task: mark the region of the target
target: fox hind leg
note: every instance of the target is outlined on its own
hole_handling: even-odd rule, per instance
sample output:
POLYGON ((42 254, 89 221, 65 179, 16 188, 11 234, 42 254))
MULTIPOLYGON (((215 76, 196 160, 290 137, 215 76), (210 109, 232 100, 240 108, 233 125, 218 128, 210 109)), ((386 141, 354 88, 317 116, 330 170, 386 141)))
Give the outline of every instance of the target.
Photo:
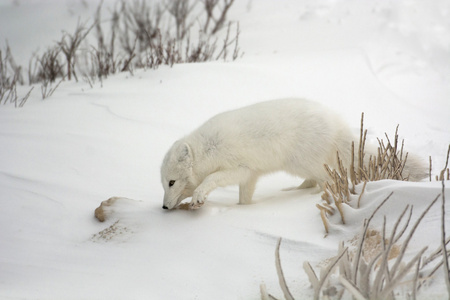
POLYGON ((254 192, 258 178, 257 174, 253 174, 244 182, 240 183, 239 188, 239 204, 251 204, 251 202, 254 192))
POLYGON ((289 187, 287 188, 282 189, 282 191, 293 191, 303 189, 307 189, 316 187, 318 183, 316 180, 310 179, 305 179, 300 186, 289 187))
POLYGON ((298 188, 299 189, 306 189, 315 187, 317 185, 317 181, 313 179, 305 179, 302 183, 298 188))

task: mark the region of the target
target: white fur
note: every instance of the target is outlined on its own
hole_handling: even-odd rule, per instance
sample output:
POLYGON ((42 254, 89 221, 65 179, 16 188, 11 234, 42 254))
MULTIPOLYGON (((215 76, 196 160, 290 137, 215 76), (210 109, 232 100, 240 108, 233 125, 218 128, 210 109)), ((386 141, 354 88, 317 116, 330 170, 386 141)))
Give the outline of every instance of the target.
MULTIPOLYGON (((257 180, 262 175, 273 172, 282 171, 306 179, 301 188, 313 187, 317 183, 321 185, 328 179, 324 164, 336 168, 336 152, 339 152, 344 165, 349 165, 351 142, 354 138, 346 124, 336 114, 316 103, 301 99, 283 99, 264 102, 219 114, 215 116, 189 135, 174 143, 164 158, 161 170, 161 179, 165 191, 163 208, 173 209, 186 197, 192 197, 191 206, 197 208, 204 203, 209 193, 216 188, 229 185, 239 185, 239 204, 250 204, 257 180), (169 186, 171 180, 173 185, 169 186)), ((410 168, 415 171, 416 167, 410 168)))

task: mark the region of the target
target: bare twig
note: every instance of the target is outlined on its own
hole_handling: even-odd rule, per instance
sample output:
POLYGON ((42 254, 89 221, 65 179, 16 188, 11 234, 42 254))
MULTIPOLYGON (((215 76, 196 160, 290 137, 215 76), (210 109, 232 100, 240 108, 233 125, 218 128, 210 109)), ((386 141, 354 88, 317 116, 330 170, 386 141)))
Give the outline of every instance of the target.
POLYGON ((166 8, 168 12, 172 15, 175 21, 176 32, 176 36, 178 40, 182 40, 193 25, 195 18, 189 22, 188 17, 198 2, 196 1, 191 5, 189 0, 172 0, 166 3, 166 8))
POLYGON ((239 37, 240 31, 239 26, 239 22, 237 22, 236 36, 234 40, 235 46, 233 53, 233 57, 232 55, 233 61, 237 59, 239 55, 240 51, 240 49, 238 45, 239 41, 239 37))
POLYGON ((40 82, 48 83, 49 82, 55 82, 57 77, 63 77, 63 69, 64 65, 60 61, 61 48, 58 46, 47 49, 39 58, 37 55, 30 60, 28 73, 29 83, 32 84, 40 82), (34 63, 34 69, 32 66, 34 63))
POLYGON ((95 23, 86 29, 85 24, 81 24, 78 22, 77 26, 73 35, 71 35, 65 32, 61 40, 58 44, 66 59, 67 69, 67 74, 68 80, 72 80, 71 79, 73 75, 76 79, 76 74, 74 68, 74 63, 76 52, 81 43, 86 37, 96 24, 95 23))
POLYGON ((417 264, 415 272, 413 281, 412 294, 412 299, 415 300, 416 300, 417 296, 416 295, 418 287, 419 276, 419 272, 421 263, 421 258, 418 259, 417 264))
POLYGON ((391 192, 377 207, 367 221, 365 221, 365 225, 363 229, 363 231, 358 244, 358 250, 356 251, 356 255, 354 260, 355 262, 352 274, 353 274, 353 276, 352 280, 355 284, 357 281, 357 277, 360 260, 360 258, 362 254, 363 245, 367 230, 371 221, 376 213, 390 198, 393 194, 393 192, 391 192))
POLYGON ((314 300, 318 300, 320 295, 320 291, 334 268, 340 260, 347 252, 348 248, 344 248, 346 249, 341 249, 340 253, 334 258, 331 262, 321 274, 317 289, 315 289, 314 294, 314 300))
POLYGON ((270 298, 265 285, 263 284, 260 285, 261 300, 269 300, 270 298))
MULTIPOLYGON (((420 251, 416 254, 416 255, 405 267, 401 268, 401 269, 397 275, 392 275, 393 279, 389 282, 387 283, 380 295, 379 299, 385 299, 400 282, 407 273, 418 261, 423 254, 427 249, 429 247, 425 247, 420 251)), ((414 228, 413 231, 411 232, 414 232, 414 228)))
POLYGON ((430 155, 429 158, 429 180, 431 183, 432 179, 431 179, 432 177, 432 173, 431 175, 432 171, 432 159, 430 155))
MULTIPOLYGON (((447 254, 446 241, 445 219, 445 186, 444 179, 442 179, 442 204, 441 221, 442 249, 443 256, 444 270, 444 275, 448 293, 449 298, 450 296, 450 276, 449 263, 447 254)), ((448 155, 447 157, 447 164, 448 162, 448 155)), ((450 145, 449 147, 449 153, 450 151, 450 145)))
POLYGON ((358 198, 357 207, 358 208, 360 208, 360 203, 361 199, 366 187, 367 181, 364 181, 363 187, 361 192, 358 198))
POLYGON ((360 300, 367 300, 367 299, 361 292, 352 282, 348 281, 343 275, 339 276, 339 279, 342 284, 352 295, 355 299, 360 300))
POLYGON ((448 172, 448 167, 450 152, 450 143, 449 145, 446 158, 446 162, 444 167, 440 173, 439 177, 439 181, 445 180, 445 175, 446 169, 448 172))
POLYGON ((56 84, 57 85, 53 87, 50 85, 52 84, 47 82, 41 85, 41 90, 42 98, 43 100, 52 96, 55 91, 59 86, 64 79, 64 77, 56 84))
POLYGON ((292 295, 287 286, 283 272, 281 264, 279 251, 280 249, 281 241, 281 237, 278 241, 275 254, 275 260, 278 277, 280 285, 281 288, 286 299, 287 300, 294 300, 293 296, 292 295))
POLYGON ((239 23, 237 24, 237 28, 235 37, 234 38, 230 40, 230 32, 232 23, 230 21, 228 24, 227 31, 226 35, 223 41, 223 45, 221 50, 217 56, 216 55, 216 60, 220 59, 222 57, 224 61, 226 61, 228 54, 228 48, 234 43, 235 43, 235 47, 233 55, 233 59, 234 61, 236 56, 237 58, 239 54, 238 42, 239 32, 240 34, 239 27, 239 23))
POLYGON ((23 107, 27 101, 32 92, 34 88, 34 85, 22 99, 20 103, 19 102, 19 107, 23 107))
POLYGON ((214 34, 223 27, 224 21, 225 23, 227 13, 234 1, 235 0, 224 0, 223 6, 221 10, 219 18, 215 21, 215 25, 211 32, 213 34, 214 34))
MULTIPOLYGON (((22 67, 16 63, 14 58, 10 47, 8 43, 8 41, 6 41, 6 53, 4 58, 3 67, 0 67, 0 79, 0 85, 3 85, 5 83, 4 80, 8 81, 8 76, 4 77, 7 73, 7 65, 9 65, 9 67, 12 72, 11 78, 12 77, 16 79, 15 80, 18 84, 22 85, 24 82, 22 74, 22 67)), ((1 60, 1 55, 0 57, 0 62, 1 60)), ((0 64, 2 64, 1 61, 0 64)))
POLYGON ((395 262, 392 268, 392 272, 393 276, 395 275, 401 262, 406 249, 414 233, 421 221, 431 208, 437 201, 441 195, 439 194, 430 204, 423 212, 417 220, 406 239, 403 242, 402 247, 400 253, 395 262))
POLYGON ((208 31, 208 26, 209 28, 210 21, 214 19, 214 11, 216 7, 219 2, 219 0, 203 0, 204 8, 206 12, 206 19, 205 23, 203 27, 203 31, 206 32, 208 31))
POLYGON ((319 280, 316 274, 313 269, 309 263, 310 262, 305 261, 303 265, 303 267, 306 273, 313 288, 315 290, 319 288, 319 280))

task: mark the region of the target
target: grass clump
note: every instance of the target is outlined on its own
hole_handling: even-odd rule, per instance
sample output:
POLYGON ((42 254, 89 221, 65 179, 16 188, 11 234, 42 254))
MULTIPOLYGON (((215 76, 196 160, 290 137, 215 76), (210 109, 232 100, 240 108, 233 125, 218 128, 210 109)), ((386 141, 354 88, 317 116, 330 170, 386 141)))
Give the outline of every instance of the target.
MULTIPOLYGON (((352 249, 341 242, 336 256, 328 260, 327 264, 321 269, 319 275, 312 267, 309 262, 305 261, 303 266, 314 291, 313 299, 342 299, 345 294, 355 299, 365 300, 378 299, 395 299, 398 294, 396 290, 402 287, 411 299, 416 299, 418 292, 425 282, 430 280, 439 268, 443 267, 449 296, 450 296, 450 276, 448 264, 449 253, 446 248, 450 241, 450 237, 446 237, 444 220, 445 216, 445 186, 443 181, 443 192, 436 197, 426 208, 412 225, 411 219, 413 207, 408 205, 403 210, 394 224, 389 235, 386 234, 386 225, 387 221, 385 216, 382 228, 378 229, 370 229, 370 223, 377 212, 391 197, 393 192, 377 207, 369 218, 365 220, 360 234, 355 243, 356 248, 352 249), (409 261, 405 261, 405 253, 412 238, 419 225, 432 206, 440 199, 442 199, 442 237, 441 246, 426 256, 427 246, 420 249, 409 261), (373 236, 378 245, 374 248, 373 236)), ((286 299, 294 299, 287 285, 281 265, 279 250, 281 242, 281 237, 277 244, 275 255, 277 273, 281 289, 286 299)), ((261 299, 266 300, 276 298, 268 293, 265 286, 261 285, 261 299)))
MULTIPOLYGON (((362 189, 355 204, 353 206, 359 208, 361 199, 365 190, 367 182, 387 179, 405 181, 410 180, 410 175, 405 173, 405 166, 408 160, 408 153, 404 151, 404 140, 400 144, 398 136, 398 125, 392 143, 387 134, 385 134, 387 142, 378 139, 378 147, 374 155, 367 157, 366 150, 366 144, 367 130, 364 130, 364 113, 361 117, 360 138, 356 155, 354 142, 352 142, 351 151, 350 166, 345 167, 338 153, 336 153, 336 159, 338 163, 338 169, 332 169, 328 165, 324 165, 330 179, 325 185, 322 197, 323 202, 316 205, 320 212, 321 217, 326 233, 329 232, 328 216, 333 215, 337 210, 340 215, 342 223, 345 224, 345 218, 343 205, 349 205, 353 198, 354 199, 353 195, 357 195, 355 187, 360 184, 363 184, 362 189)), ((448 164, 448 159, 450 152, 450 145, 447 154, 447 161, 444 168, 436 178, 436 180, 444 180, 446 175, 448 181, 450 178, 448 164)), ((430 160, 430 174, 429 176, 431 181, 431 157, 430 160)))
MULTIPOLYGON (((147 0, 126 1, 119 0, 113 7, 108 18, 103 19, 103 1, 99 4, 91 24, 79 22, 73 32, 63 32, 61 38, 40 55, 35 53, 30 60, 28 68, 28 81, 30 85, 41 84, 42 100, 50 97, 58 86, 57 81, 74 80, 78 82, 80 77, 92 87, 98 81, 102 83, 108 76, 121 72, 128 72, 133 75, 136 69, 155 69, 162 65, 172 66, 181 63, 196 63, 222 59, 226 61, 230 59, 234 60, 243 54, 238 45, 240 32, 239 24, 227 20, 227 15, 235 0, 166 0, 155 3, 147 0), (219 31, 227 29, 223 41, 219 41, 219 31)), ((7 46, 6 55, 0 54, 0 104, 15 103, 16 107, 23 106, 32 90, 21 100, 17 95, 16 84, 24 85, 23 68, 14 62, 11 49, 7 46)))

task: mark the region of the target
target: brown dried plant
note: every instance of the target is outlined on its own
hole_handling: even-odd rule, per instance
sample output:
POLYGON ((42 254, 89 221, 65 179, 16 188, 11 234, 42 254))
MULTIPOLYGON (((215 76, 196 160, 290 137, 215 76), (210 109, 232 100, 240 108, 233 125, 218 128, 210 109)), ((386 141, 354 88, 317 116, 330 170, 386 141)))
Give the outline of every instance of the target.
POLYGON ((369 156, 367 160, 365 151, 366 147, 367 130, 364 130, 364 112, 361 116, 360 138, 357 156, 355 165, 355 146, 353 141, 351 145, 351 163, 347 170, 343 164, 337 152, 336 157, 338 164, 338 169, 331 169, 326 163, 324 166, 331 180, 325 183, 324 192, 322 198, 325 202, 317 205, 325 228, 326 233, 328 233, 328 223, 327 216, 334 214, 334 206, 339 211, 343 225, 345 222, 345 218, 342 206, 349 203, 351 199, 350 195, 356 195, 355 186, 363 182, 363 187, 357 202, 357 207, 359 207, 362 194, 363 194, 368 181, 375 181, 384 179, 403 180, 408 180, 408 177, 404 177, 402 173, 408 157, 408 153, 404 154, 404 140, 399 147, 398 134, 398 125, 395 132, 393 145, 386 133, 387 144, 382 140, 378 139, 378 149, 375 156, 369 156))
MULTIPOLYGON (((447 151, 446 162, 444 167, 440 172, 439 177, 437 174, 436 177, 436 181, 450 180, 450 168, 448 168, 449 159, 450 153, 450 143, 447 151), (446 173, 446 177, 445 175, 446 173)), ((431 180, 431 158, 430 156, 430 182, 431 180)))

